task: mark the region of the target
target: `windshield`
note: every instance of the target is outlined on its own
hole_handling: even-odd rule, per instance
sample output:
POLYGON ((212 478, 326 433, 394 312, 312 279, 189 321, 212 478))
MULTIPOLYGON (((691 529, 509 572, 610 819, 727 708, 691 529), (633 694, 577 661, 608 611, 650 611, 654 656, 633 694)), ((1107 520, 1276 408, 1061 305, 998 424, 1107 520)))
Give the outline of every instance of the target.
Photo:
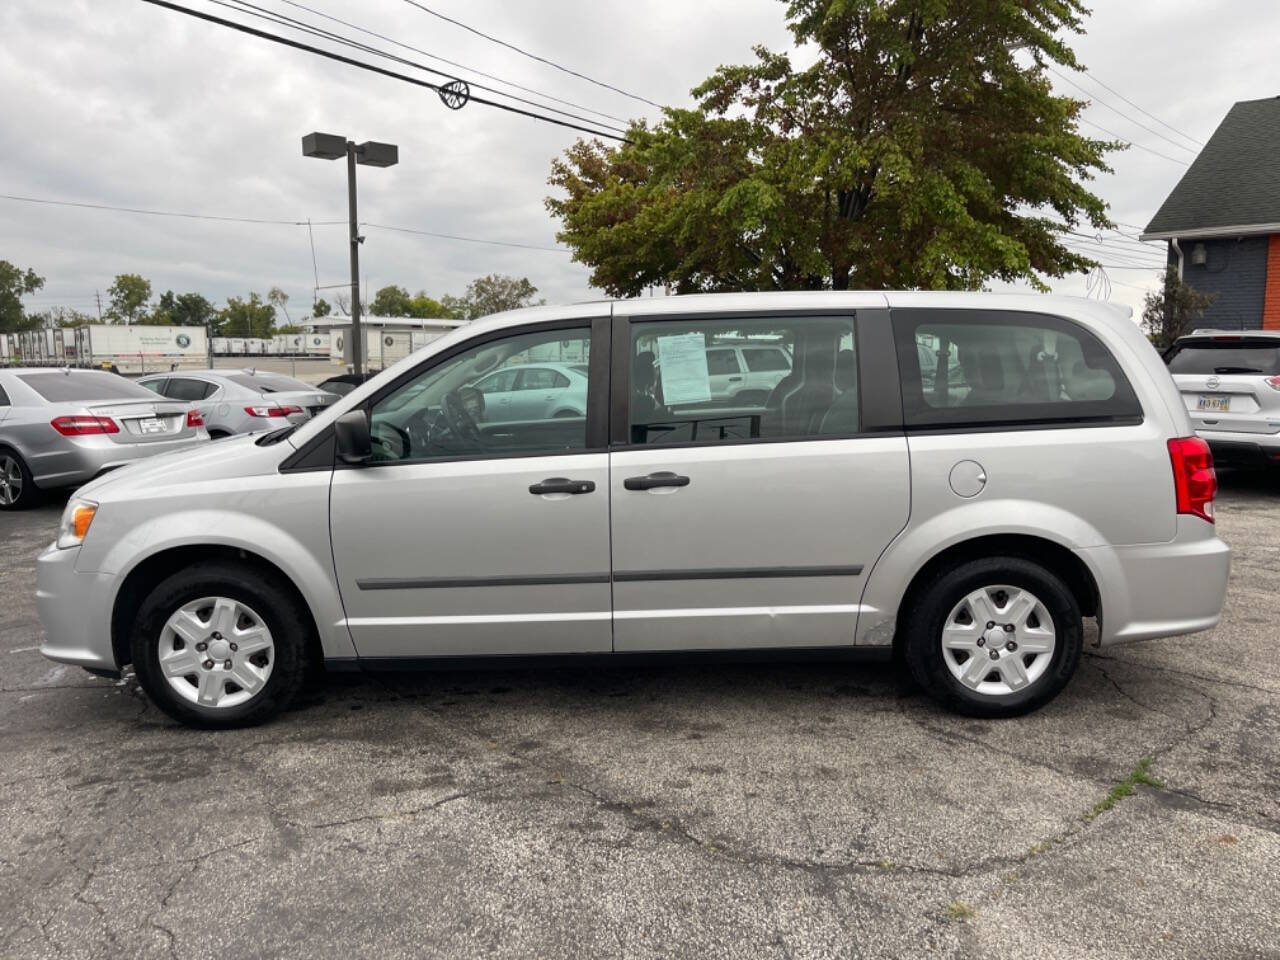
POLYGON ((287 376, 262 373, 234 373, 226 375, 228 380, 261 393, 309 391, 314 392, 317 388, 287 376))
POLYGON ((1247 339, 1242 338, 1232 340, 1192 341, 1176 344, 1165 357, 1169 371, 1174 374, 1220 374, 1257 374, 1272 376, 1280 374, 1280 341, 1259 338, 1247 339))
POLYGON ((153 391, 112 373, 89 371, 58 371, 46 373, 25 374, 17 376, 24 384, 34 390, 45 400, 51 402, 77 402, 124 399, 135 400, 139 399, 156 400, 156 395, 153 391))

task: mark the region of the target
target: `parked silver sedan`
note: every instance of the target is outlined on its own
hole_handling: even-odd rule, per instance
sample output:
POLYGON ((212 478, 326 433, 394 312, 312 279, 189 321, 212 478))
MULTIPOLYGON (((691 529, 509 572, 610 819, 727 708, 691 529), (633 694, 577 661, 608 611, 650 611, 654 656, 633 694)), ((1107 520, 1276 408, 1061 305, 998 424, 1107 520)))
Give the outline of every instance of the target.
POLYGON ((142 457, 198 445, 210 439, 199 413, 186 403, 161 399, 127 379, 105 371, 37 368, 0 369, 0 510, 24 508, 34 503, 43 489, 78 486, 106 471, 142 457))
POLYGON ((193 403, 204 418, 210 437, 217 438, 231 435, 266 431, 299 424, 322 411, 339 398, 337 394, 325 391, 285 375, 251 369, 182 371, 144 377, 138 380, 139 385, 166 397, 193 403))

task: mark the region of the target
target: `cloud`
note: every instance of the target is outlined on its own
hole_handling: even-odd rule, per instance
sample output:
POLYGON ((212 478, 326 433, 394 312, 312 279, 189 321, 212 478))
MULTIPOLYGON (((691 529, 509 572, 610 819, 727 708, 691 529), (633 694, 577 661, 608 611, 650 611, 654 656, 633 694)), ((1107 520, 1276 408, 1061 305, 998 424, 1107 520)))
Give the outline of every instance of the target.
MULTIPOLYGON (((341 221, 346 213, 344 165, 302 158, 299 138, 314 129, 400 144, 400 165, 387 169, 360 168, 360 217, 367 222, 553 247, 555 224, 543 209, 549 163, 577 134, 476 105, 449 112, 431 92, 289 50, 133 0, 11 1, 0 7, 0 87, 7 148, 0 162, 0 193, 235 216, 341 221)), ((343 282, 348 275, 345 227, 315 226, 315 267, 306 227, 212 223, 0 202, 0 257, 34 268, 49 281, 34 304, 88 308, 117 272, 140 272, 157 290, 199 290, 215 301, 280 284, 298 305, 309 302, 313 285, 343 282)), ((574 69, 661 102, 688 103, 688 90, 720 64, 747 61, 753 44, 788 47, 783 4, 768 0, 512 3, 437 0, 440 10, 574 69)), ((1204 140, 1233 101, 1273 93, 1270 44, 1280 17, 1270 2, 1203 2, 1169 17, 1167 3, 1138 0, 1100 5, 1076 49, 1098 77, 1183 131, 1204 140)), ((370 289, 392 282, 438 295, 459 291, 475 276, 495 271, 528 276, 552 302, 592 298, 586 270, 563 253, 511 249, 370 230, 360 255, 370 289)), ((358 4, 306 0, 308 5, 490 73, 623 117, 655 114, 652 108, 567 76, 392 0, 358 4)), ((1094 184, 1119 220, 1143 225, 1184 168, 1136 149, 1115 158, 1115 171, 1094 184)), ((1096 104, 1085 114, 1096 122, 1171 155, 1193 157, 1096 104)), ((1152 280, 1146 271, 1112 271, 1113 280, 1140 286, 1152 280)), ((1141 291, 1116 286, 1111 299, 1137 304, 1141 291)), ((1054 284, 1061 292, 1084 293, 1083 277, 1054 284)), ((1100 88, 1092 87, 1127 113, 1152 123, 1100 88)), ((201 0, 190 4, 223 16, 228 11, 201 0)))

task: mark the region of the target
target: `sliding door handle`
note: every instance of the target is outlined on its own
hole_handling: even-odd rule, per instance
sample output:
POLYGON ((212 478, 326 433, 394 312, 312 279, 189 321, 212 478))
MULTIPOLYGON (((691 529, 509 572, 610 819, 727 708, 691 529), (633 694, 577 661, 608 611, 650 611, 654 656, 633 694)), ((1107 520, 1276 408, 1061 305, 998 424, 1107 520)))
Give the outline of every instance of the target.
POLYGON ((535 495, 556 494, 586 494, 594 491, 596 486, 593 481, 585 480, 574 480, 558 477, 548 479, 532 485, 528 488, 530 493, 535 495))
POLYGON ((624 489, 637 491, 665 487, 682 487, 690 485, 690 478, 667 471, 660 471, 645 476, 631 477, 624 479, 624 489))

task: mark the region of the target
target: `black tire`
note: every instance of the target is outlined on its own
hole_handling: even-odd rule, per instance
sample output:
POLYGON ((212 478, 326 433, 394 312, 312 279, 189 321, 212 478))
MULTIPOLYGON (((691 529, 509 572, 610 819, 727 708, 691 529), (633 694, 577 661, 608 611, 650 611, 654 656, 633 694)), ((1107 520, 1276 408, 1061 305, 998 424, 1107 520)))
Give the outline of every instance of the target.
POLYGON ((983 718, 1015 717, 1032 712, 1057 696, 1076 672, 1082 651, 1083 628, 1079 602, 1060 577, 1036 562, 1020 557, 993 557, 967 562, 939 574, 917 592, 903 620, 903 655, 912 675, 936 701, 959 714, 983 718), (942 651, 942 630, 953 609, 970 593, 990 585, 1006 585, 1027 589, 1043 603, 1054 624, 1055 646, 1044 672, 1029 687, 999 696, 982 694, 961 684, 948 667, 942 651))
MULTIPOLYGON (((16 467, 19 490, 10 503, 8 495, 0 495, 0 510, 18 510, 29 509, 42 501, 41 491, 36 487, 29 469, 17 451, 7 447, 0 447, 0 474, 4 474, 16 467)), ((0 475, 0 482, 4 481, 4 476, 0 475)), ((12 489, 6 484, 5 489, 12 489)))
POLYGON ((226 431, 214 429, 208 431, 210 439, 213 440, 224 438, 232 435, 226 431))
POLYGON ((299 693, 309 672, 310 614, 293 592, 277 576, 261 568, 216 561, 196 564, 173 574, 154 588, 140 607, 131 638, 132 661, 138 680, 153 703, 174 719, 191 726, 216 729, 249 726, 268 721, 288 706, 299 693), (247 604, 269 628, 274 646, 272 669, 265 685, 249 700, 236 706, 213 708, 189 702, 173 689, 159 668, 159 642, 166 623, 175 611, 190 601, 210 596, 225 597, 247 604))

